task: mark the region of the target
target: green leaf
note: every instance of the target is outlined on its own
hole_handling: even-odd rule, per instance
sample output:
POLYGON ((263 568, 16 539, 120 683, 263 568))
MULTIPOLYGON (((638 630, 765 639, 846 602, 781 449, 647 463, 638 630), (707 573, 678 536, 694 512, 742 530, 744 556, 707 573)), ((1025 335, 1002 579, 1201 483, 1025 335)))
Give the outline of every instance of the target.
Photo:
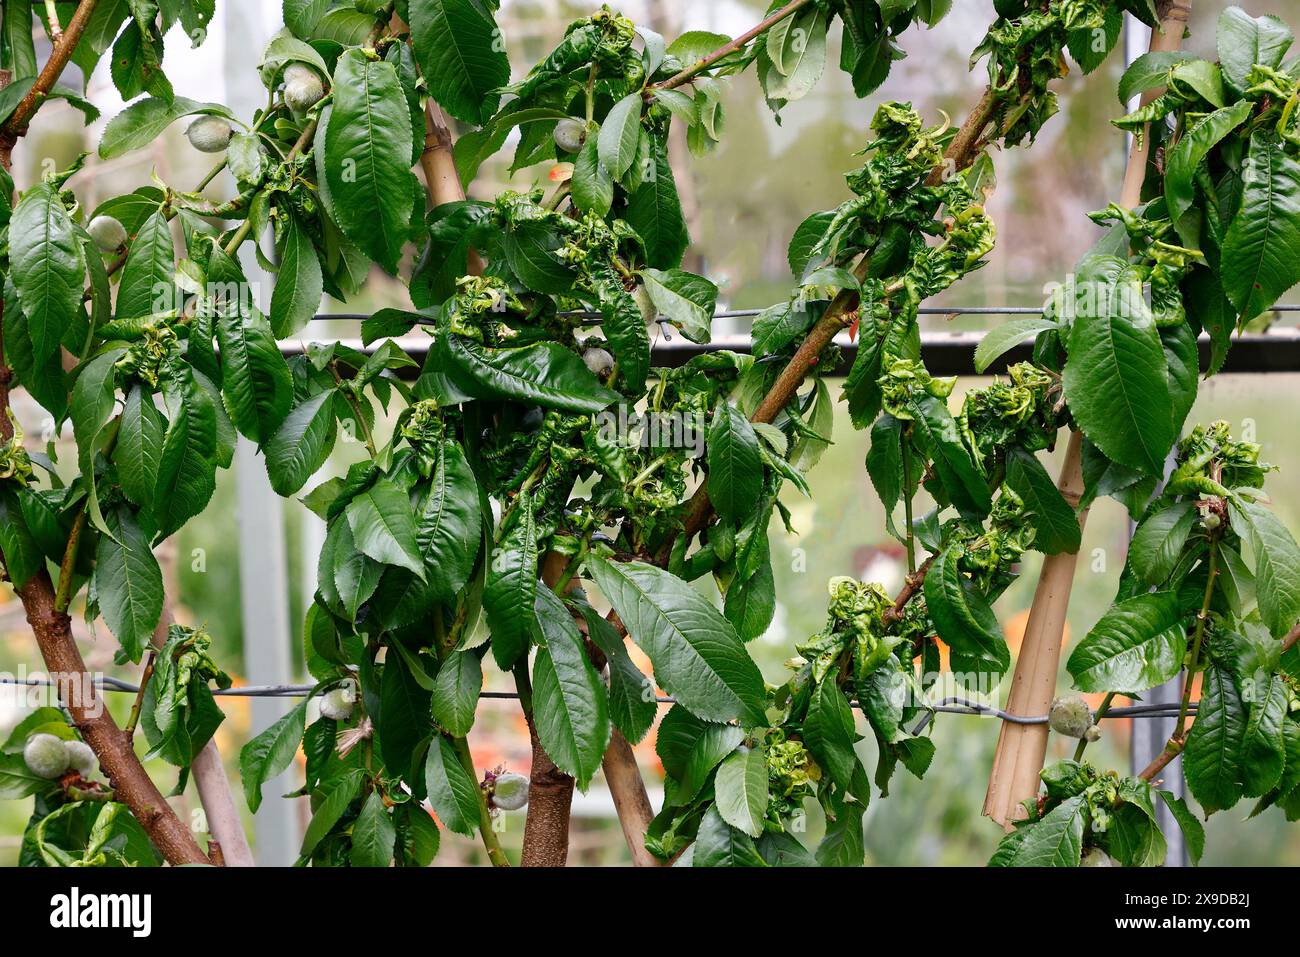
POLYGON ((395 637, 389 641, 389 650, 397 652, 386 658, 380 678, 379 701, 375 722, 380 754, 386 767, 400 773, 412 768, 414 756, 429 725, 431 695, 425 686, 430 683, 417 658, 395 637))
POLYGON ((819 257, 815 263, 813 257, 825 239, 828 229, 837 216, 835 209, 811 214, 797 227, 788 246, 787 256, 791 271, 797 280, 802 280, 810 267, 820 264, 824 257, 819 257))
POLYGON ((762 748, 741 748, 732 753, 719 767, 715 781, 716 806, 722 819, 732 826, 755 838, 761 837, 764 829, 763 825, 769 800, 768 777, 766 758, 762 748))
POLYGON ((1271 674, 1265 681, 1252 681, 1253 700, 1249 702, 1249 714, 1244 735, 1242 754, 1242 772, 1243 794, 1247 797, 1259 797, 1274 789, 1281 781, 1285 760, 1283 725, 1288 713, 1289 693, 1281 677, 1271 674))
POLYGON ((491 639, 494 658, 503 671, 508 670, 529 651, 535 623, 535 608, 539 559, 536 528, 531 498, 523 497, 518 508, 518 517, 501 538, 500 543, 490 556, 483 595, 483 606, 491 639))
POLYGON ((1137 529, 1130 544, 1128 561, 1136 574, 1146 585, 1154 587, 1164 582, 1174 570, 1196 520, 1195 508, 1191 502, 1179 502, 1146 518, 1137 529))
POLYGON ((324 139, 326 179, 333 212, 343 233, 390 273, 395 273, 408 232, 414 201, 414 179, 410 169, 413 137, 409 109, 395 69, 390 63, 368 59, 361 50, 347 50, 338 60, 333 81, 334 99, 324 139))
POLYGON ((957 424, 944 401, 927 394, 922 394, 912 398, 910 406, 918 426, 933 458, 934 469, 953 504, 964 516, 977 520, 987 516, 992 506, 988 483, 961 438, 957 424))
POLYGON ((216 331, 223 369, 222 392, 226 407, 234 424, 241 434, 261 445, 274 435, 289 413, 293 396, 293 382, 287 363, 280 351, 269 323, 262 314, 250 306, 247 312, 225 309, 217 316, 216 331))
POLYGON ((0 41, 6 52, 5 67, 10 70, 15 81, 14 85, 22 86, 17 81, 27 78, 35 78, 37 74, 37 61, 33 36, 32 11, 32 0, 9 0, 0 14, 3 18, 0 28, 2 35, 0 41))
POLYGON ((465 737, 473 726, 478 702, 483 682, 483 674, 479 656, 472 651, 458 650, 450 653, 444 660, 434 680, 431 702, 432 717, 441 727, 454 736, 465 737))
POLYGON ((741 412, 726 402, 718 406, 708 436, 707 448, 709 469, 707 486, 710 498, 718 514, 724 520, 738 525, 750 514, 762 491, 764 471, 761 452, 753 427, 741 412))
POLYGON ((611 211, 614 195, 614 182, 610 173, 599 159, 597 138, 589 135, 575 161, 572 182, 572 193, 574 204, 582 211, 592 213, 603 218, 611 211))
POLYGON ((823 867, 861 867, 865 861, 865 852, 863 832, 863 817, 867 806, 860 802, 846 802, 835 810, 834 820, 828 820, 825 835, 815 854, 816 863, 823 867))
POLYGON ((360 792, 365 776, 361 768, 351 768, 338 777, 321 787, 322 796, 305 831, 300 854, 300 858, 307 859, 322 840, 331 832, 360 792))
POLYGON ((397 839, 404 866, 428 867, 437 856, 441 839, 439 829, 432 816, 421 806, 409 803, 398 807, 395 811, 398 821, 397 839))
POLYGON ((21 753, 14 754, 0 754, 0 800, 19 800, 41 792, 53 790, 57 786, 57 782, 36 776, 28 769, 21 753))
POLYGON ((378 562, 408 569, 423 581, 425 577, 425 566, 418 545, 416 523, 408 494, 387 477, 381 477, 366 491, 360 494, 347 505, 346 516, 357 548, 364 554, 378 562))
POLYGON ((1204 673, 1196 719, 1192 726, 1183 755, 1184 768, 1188 785, 1207 816, 1235 805, 1243 795, 1242 772, 1242 749, 1245 741, 1247 715, 1232 673, 1212 664, 1204 673))
POLYGON ((1285 635, 1300 618, 1300 549, 1288 530, 1272 511, 1258 503, 1235 498, 1229 502, 1233 527, 1251 543, 1257 587, 1256 591, 1261 617, 1275 638, 1285 635))
POLYGON ((479 786, 463 765, 451 741, 441 735, 435 735, 429 747, 425 765, 425 782, 430 803, 443 825, 454 832, 472 837, 480 819, 479 786))
POLYGON ((886 743, 895 743, 899 738, 904 715, 904 707, 907 702, 908 682, 907 676, 896 666, 892 657, 857 682, 857 696, 863 711, 879 738, 886 743))
POLYGON ((949 547, 937 555, 926 574, 923 588, 927 606, 939 636, 953 651, 953 671, 973 675, 1002 675, 1009 665, 1009 653, 997 619, 988 603, 972 583, 959 569, 960 552, 949 547))
POLYGON ((386 867, 392 862, 396 835, 395 825, 380 793, 376 790, 371 792, 353 826, 350 856, 350 863, 355 867, 386 867))
POLYGON ((1185 800, 1166 791, 1157 790, 1156 792, 1169 810, 1182 831, 1189 858, 1194 866, 1198 864, 1204 852, 1205 838, 1203 826, 1188 807, 1185 800))
POLYGON ((708 721, 728 721, 740 718, 755 725, 765 724, 766 693, 762 677, 731 625, 710 603, 681 580, 656 567, 637 562, 617 564, 593 557, 587 564, 602 592, 614 607, 633 640, 645 651, 653 663, 655 680, 696 716, 708 721))
POLYGON ((160 468, 162 445, 166 423, 154 403, 153 396, 139 384, 134 384, 126 396, 113 457, 118 470, 118 479, 123 492, 130 501, 143 508, 152 508, 160 468))
POLYGON ((320 574, 325 579, 332 582, 338 601, 349 620, 355 621, 363 605, 373 596, 386 567, 357 550, 351 530, 346 519, 335 519, 327 533, 329 543, 322 551, 321 559, 323 570, 320 574))
POLYGON ((1253 135, 1245 164, 1244 185, 1240 205, 1223 241, 1220 275, 1225 294, 1240 313, 1240 322, 1244 324, 1270 308, 1282 294, 1300 279, 1300 163, 1283 149, 1275 136, 1264 130, 1253 135))
POLYGON ((38 365, 57 352, 64 334, 80 315, 85 273, 85 261, 70 218, 63 205, 58 189, 52 183, 41 183, 28 191, 14 208, 8 232, 11 275, 28 327, 34 361, 38 365))
POLYGON ((482 528, 478 485, 460 445, 454 442, 444 442, 439 446, 437 464, 417 519, 417 540, 420 551, 430 568, 429 583, 439 601, 451 603, 469 581, 481 546, 482 528))
POLYGON ((96 546, 95 593, 106 624, 121 644, 124 652, 133 661, 139 661, 158 622, 163 606, 163 584, 161 570, 152 552, 148 538, 131 512, 122 507, 105 515, 111 535, 100 535, 96 546))
MULTIPOLYGON (((766 96, 771 100, 794 101, 807 96, 824 72, 827 58, 827 36, 828 22, 826 12, 814 5, 805 9, 786 22, 792 24, 781 45, 781 62, 785 67, 768 74, 764 85, 766 96)), ((768 51, 772 49, 769 32, 768 51)), ((773 58, 774 66, 778 62, 773 58)))
POLYGON ((199 102, 177 95, 172 101, 152 97, 134 102, 110 121, 105 129, 99 148, 100 159, 109 160, 149 145, 155 141, 169 125, 182 117, 201 114, 221 116, 234 120, 228 108, 216 103, 199 102))
POLYGON ((503 237, 503 249, 507 263, 522 283, 533 291, 561 295, 571 291, 577 277, 572 265, 561 259, 558 254, 565 242, 558 232, 546 224, 533 221, 524 221, 510 227, 503 237))
POLYGON ((1256 64, 1271 68, 1278 68, 1293 39, 1291 31, 1281 20, 1274 16, 1251 17, 1238 6, 1229 6, 1219 16, 1216 33, 1217 50, 1225 81, 1238 93, 1244 92, 1249 85, 1249 73, 1256 64))
POLYGON ((278 245, 280 269, 276 277, 270 307, 270 320, 273 333, 277 339, 289 337, 303 329, 314 316, 319 306, 324 290, 323 272, 315 247, 307 231, 293 215, 286 215, 283 235, 278 245))
POLYGON ((16 487, 7 483, 0 486, 0 554, 3 558, 3 565, 10 581, 16 589, 20 589, 37 573, 45 569, 45 556, 34 537, 24 516, 16 487))
POLYGON ((280 496, 287 497, 297 493, 324 464, 333 448, 337 432, 334 410, 336 390, 328 389, 307 398, 292 409, 264 447, 266 467, 272 488, 280 496))
POLYGON ((240 751, 240 771, 246 798, 250 810, 255 814, 262 800, 262 785, 288 768, 297 752, 305 730, 305 716, 309 698, 304 698, 299 704, 246 744, 240 751))
POLYGON ((1249 117, 1253 105, 1250 101, 1242 100, 1229 107, 1217 110, 1202 117, 1193 124, 1167 153, 1164 186, 1168 217, 1177 224, 1184 241, 1195 240, 1194 230, 1185 227, 1181 221, 1195 201, 1194 176, 1208 152, 1249 117))
POLYGON ((686 337, 695 343, 709 342, 718 293, 717 286, 703 277, 677 269, 664 271, 648 268, 640 271, 646 290, 657 311, 679 328, 686 337))
POLYGON ((482 125, 496 110, 501 97, 496 91, 510 82, 510 70, 504 43, 492 13, 497 4, 486 0, 409 0, 409 21, 414 52, 433 99, 455 118, 472 125, 482 125))
POLYGON ((1161 474, 1167 454, 1174 440, 1172 401, 1170 397, 1165 354, 1154 321, 1141 296, 1141 283, 1125 261, 1112 257, 1096 257, 1090 275, 1080 276, 1080 283, 1091 291, 1080 302, 1070 335, 1068 358, 1064 370, 1064 392, 1073 416, 1088 437, 1112 460, 1153 475, 1161 474))
POLYGON ((865 771, 853 748, 858 738, 853 713, 845 695, 833 679, 821 681, 813 695, 803 725, 804 740, 809 750, 834 783, 843 791, 852 793, 863 802, 870 799, 869 786, 866 782, 865 771))
POLYGON ((211 393, 200 384, 197 371, 187 383, 167 383, 164 390, 168 422, 161 449, 153 510, 159 526, 158 539, 167 538, 190 519, 203 511, 214 493, 218 434, 218 408, 211 393))
POLYGON ((585 791, 601 762, 611 734, 606 690, 588 657, 580 634, 569 611, 550 588, 541 588, 537 594, 535 607, 540 633, 546 645, 537 652, 533 668, 534 717, 539 741, 558 768, 574 778, 579 789, 585 791))
POLYGON ((1086 795, 1078 795, 1063 802, 1050 812, 1040 821, 1028 826, 1028 832, 1018 845, 1008 864, 1015 867, 1077 867, 1081 858, 1083 833, 1087 810, 1086 795))
POLYGON ((476 398, 512 400, 537 404, 576 414, 597 413, 618 399, 617 394, 601 385, 579 357, 556 342, 542 342, 522 347, 495 349, 486 347, 452 334, 448 338, 446 348, 452 367, 444 369, 465 392, 476 398))
POLYGON ((631 195, 624 217, 645 243, 647 264, 655 268, 665 270, 679 267, 689 241, 689 237, 672 169, 669 162, 666 138, 657 136, 650 138, 652 166, 646 170, 640 186, 631 195))
POLYGON ((1187 648, 1186 630, 1177 594, 1172 591, 1138 595, 1117 603, 1109 609, 1073 651, 1067 663, 1067 668, 1079 690, 1086 692, 1113 691, 1122 694, 1136 694, 1163 683, 1179 673, 1187 648))
POLYGON ((631 744, 640 743, 654 722, 658 712, 656 687, 640 670, 632 660, 622 637, 609 622, 585 604, 580 609, 588 626, 588 634, 606 656, 609 670, 609 706, 611 721, 631 744))
POLYGON ((598 136, 598 155, 600 161, 616 180, 622 179, 636 158, 640 129, 640 119, 643 99, 639 90, 619 100, 609 112, 598 136))
POLYGON ((767 863, 762 858, 749 835, 729 825, 722 817, 717 806, 712 806, 705 814, 700 824, 692 854, 692 866, 697 867, 766 867, 767 863))
POLYGON ((666 767, 672 766, 674 770, 669 772, 672 776, 666 784, 664 805, 686 807, 693 803, 707 784, 715 767, 744 741, 744 730, 735 725, 688 722, 678 727, 682 740, 674 743, 670 735, 668 750, 685 745, 685 753, 674 755, 681 759, 679 768, 676 761, 671 761, 666 767))
POLYGON ((1174 66, 1197 58, 1194 54, 1181 51, 1156 51, 1141 55, 1124 71, 1118 86, 1118 98, 1121 104, 1126 106, 1134 96, 1149 89, 1166 85, 1169 72, 1174 66))
POLYGON ((1006 482, 1015 493, 1019 495, 1032 515, 1031 521, 1035 528, 1035 547, 1045 554, 1074 553, 1080 548, 1081 530, 1077 516, 1037 457, 1021 448, 1014 448, 1008 453, 1006 482))
POLYGON ((976 347, 974 360, 976 372, 984 373, 994 361, 1026 338, 1046 330, 1058 328, 1057 322, 1051 319, 1035 316, 1010 321, 997 326, 982 337, 976 347))
POLYGON ((141 317, 176 310, 178 303, 174 282, 175 266, 174 248, 168 218, 160 211, 156 211, 143 223, 130 244, 130 250, 124 267, 116 303, 115 317, 119 320, 141 317))

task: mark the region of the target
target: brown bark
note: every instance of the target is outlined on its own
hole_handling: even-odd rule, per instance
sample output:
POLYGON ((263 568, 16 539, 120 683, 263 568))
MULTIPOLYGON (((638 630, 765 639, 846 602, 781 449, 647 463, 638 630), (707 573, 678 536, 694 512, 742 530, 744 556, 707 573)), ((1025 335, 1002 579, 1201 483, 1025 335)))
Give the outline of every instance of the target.
MULTIPOLYGON (((1054 694, 1073 579, 1077 563, 1077 554, 1045 557, 1005 709, 1011 714, 1024 716, 1045 714, 1054 694)), ((1039 776, 1045 760, 1049 729, 1047 725, 1024 725, 1004 721, 996 750, 983 813, 1009 831, 1024 814, 1022 802, 1038 796, 1039 776)), ((1153 31, 1150 46, 1151 51, 1171 51, 1179 49, 1190 9, 1186 2, 1165 3, 1161 13, 1161 28, 1153 31)), ((1149 139, 1143 136, 1140 149, 1136 141, 1128 159, 1120 204, 1133 209, 1140 203, 1149 139)), ((1084 487, 1080 465, 1082 438, 1078 432, 1071 433, 1059 485, 1068 502, 1077 503, 1084 487)), ((1159 94, 1160 90, 1150 90, 1143 94, 1144 104, 1159 94)), ((1175 755, 1162 753, 1161 768, 1175 755)), ((1081 527, 1086 520, 1086 512, 1080 515, 1081 527)))
POLYGON ((18 105, 0 130, 0 161, 7 170, 11 165, 11 153, 17 139, 25 134, 30 120, 60 77, 76 46, 97 4, 97 0, 82 0, 52 51, 50 58, 43 67, 32 87, 18 105))

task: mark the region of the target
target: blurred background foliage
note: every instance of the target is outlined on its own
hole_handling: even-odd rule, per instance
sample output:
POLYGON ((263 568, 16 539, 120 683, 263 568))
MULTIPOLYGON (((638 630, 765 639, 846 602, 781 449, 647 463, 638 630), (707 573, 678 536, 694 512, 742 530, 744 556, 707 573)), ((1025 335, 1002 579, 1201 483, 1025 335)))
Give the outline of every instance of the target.
MULTIPOLYGON (((896 65, 884 87, 866 100, 855 99, 846 76, 830 68, 810 97, 790 105, 775 122, 751 73, 730 81, 725 91, 726 127, 719 149, 702 159, 690 156, 683 138, 674 145, 673 161, 694 240, 686 265, 719 283, 722 309, 762 307, 787 296, 793 279, 785 259, 789 236, 807 214, 835 206, 847 196, 843 175, 857 167, 875 105, 886 99, 910 100, 931 122, 961 121, 984 85, 983 68, 968 73, 968 55, 992 18, 992 0, 962 0, 936 29, 905 34, 906 59, 896 65)), ((1099 71, 1086 77, 1073 73, 1058 85, 1061 107, 1032 148, 995 155, 998 186, 990 205, 1000 238, 987 266, 946 293, 938 304, 950 306, 1037 306, 1099 233, 1084 214, 1118 197, 1126 140, 1109 122, 1124 112, 1113 91, 1123 66, 1119 50, 1099 71)), ((884 532, 884 516, 863 468, 868 438, 837 413, 832 445, 810 477, 813 498, 786 493, 798 535, 774 524, 772 542, 779 606, 773 628, 749 647, 771 680, 779 677, 797 642, 822 628, 828 577, 845 574, 881 581, 893 592, 902 581, 902 551, 884 532)), ((883 865, 973 865, 985 862, 1000 834, 980 813, 998 728, 994 720, 940 715, 933 730, 939 752, 924 782, 899 773, 889 799, 874 801, 865 818, 869 862, 883 865)), ((238 676, 246 636, 241 619, 236 476, 225 475, 207 511, 179 534, 175 546, 180 619, 209 628, 218 660, 238 676)), ((1300 447, 1289 430, 1300 374, 1224 375, 1203 385, 1191 421, 1228 420, 1234 431, 1261 442, 1264 458, 1282 469, 1267 485, 1276 509, 1289 528, 1300 529, 1300 447)), ((1094 507, 1086 530, 1068 623, 1068 637, 1085 634, 1114 596, 1128 535, 1127 516, 1118 504, 1105 499, 1094 507)), ((88 211, 104 199, 148 183, 151 170, 181 187, 205 173, 208 160, 187 148, 178 123, 150 148, 104 164, 93 159, 73 181, 88 211)), ((1243 827, 1244 809, 1211 818, 1206 865, 1300 865, 1300 832, 1273 810, 1243 827)), ((763 17, 763 0, 631 0, 618 6, 629 16, 670 38, 689 29, 735 35, 763 17)), ((170 38, 168 70, 180 95, 217 100, 212 77, 221 74, 228 90, 242 82, 229 63, 251 72, 256 52, 223 31, 219 16, 207 44, 192 52, 180 37, 170 38)), ((517 74, 557 44, 569 19, 588 14, 596 4, 566 0, 503 0, 499 18, 517 74)), ((55 102, 14 156, 19 189, 38 179, 45 163, 60 169, 97 144, 102 123, 83 132, 78 114, 55 102)), ((292 501, 284 510, 295 665, 302 679, 299 632, 314 581, 320 533, 314 516, 292 501)), ((628 859, 600 777, 576 802, 571 862, 612 865, 628 859)), ((476 766, 528 769, 527 731, 510 702, 486 702, 472 737, 476 766)), ((41 669, 19 606, 7 590, 0 594, 0 672, 41 669)), ((1041 558, 1034 556, 996 607, 1015 651, 1033 593, 1041 558)), ((348 303, 325 301, 323 312, 357 313, 410 304, 403 285, 376 271, 360 296, 348 303)), ((503 187, 528 188, 546 175, 542 166, 508 176, 510 143, 470 187, 471 196, 489 198, 503 187)), ((228 719, 217 736, 230 771, 251 724, 246 700, 224 699, 228 719)), ((31 802, 0 802, 0 865, 13 863, 31 802)), ((1107 767, 1128 767, 1128 722, 1107 721, 1106 735, 1090 756, 1107 767)), ((1196 3, 1187 49, 1213 58, 1213 21, 1221 6, 1196 3)), ((89 96, 109 119, 123 106, 107 77, 107 58, 89 82, 89 96)), ((1300 28, 1300 0, 1238 0, 1252 16, 1270 12, 1300 28)), ((113 675, 111 635, 85 628, 90 667, 113 675)), ((987 328, 1000 318, 927 316, 921 321, 929 333, 987 328)), ((0 689, 0 734, 22 717, 33 696, 0 689)), ((445 832, 440 864, 477 861, 479 847, 445 832)), ((656 801, 659 772, 652 737, 637 749, 656 801)), ((332 320, 311 327, 314 339, 356 336, 356 324, 332 320)), ((258 6, 269 34, 278 28, 278 3, 221 0, 258 6)), ((517 849, 524 817, 510 815, 503 843, 517 849)), ((748 320, 721 320, 714 334, 746 334, 748 320)), ((1053 736, 1048 758, 1067 756, 1074 744, 1053 736)), ((344 443, 328 469, 341 472, 352 459, 344 443)), ((40 434, 39 412, 26 408, 29 435, 40 434)), ((125 718, 131 698, 115 694, 111 706, 125 718)), ((507 691, 510 682, 489 673, 488 687, 507 691)), ((198 814, 192 786, 178 800, 198 814)), ((958 390, 978 387, 988 380, 969 379, 958 390)), ((218 179, 213 196, 231 187, 218 179)), ((255 537, 275 530, 244 529, 255 537)))

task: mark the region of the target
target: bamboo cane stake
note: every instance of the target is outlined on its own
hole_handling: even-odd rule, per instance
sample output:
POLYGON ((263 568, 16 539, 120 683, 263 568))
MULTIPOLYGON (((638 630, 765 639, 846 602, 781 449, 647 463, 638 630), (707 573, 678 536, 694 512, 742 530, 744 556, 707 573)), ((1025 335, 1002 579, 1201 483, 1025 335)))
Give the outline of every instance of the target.
MULTIPOLYGON (((1005 710, 1017 716, 1042 715, 1049 710, 1055 691, 1068 608, 1078 553, 1045 556, 1012 681, 1005 710)), ((994 758, 983 813, 1008 830, 1025 814, 1021 802, 1037 798, 1050 727, 1044 724, 1024 725, 1004 721, 994 758)), ((1162 7, 1159 29, 1153 30, 1150 45, 1151 52, 1179 50, 1190 12, 1190 0, 1173 0, 1162 7)), ((1082 435, 1072 430, 1057 487, 1069 503, 1076 507, 1084 490, 1081 462, 1082 435)), ((1136 138, 1129 155, 1120 202, 1127 208, 1139 206, 1150 141, 1150 137, 1136 138)), ((1143 93, 1142 102, 1148 103, 1163 91, 1154 88, 1143 93)), ((1086 522, 1087 510, 1079 514, 1081 528, 1086 522)))

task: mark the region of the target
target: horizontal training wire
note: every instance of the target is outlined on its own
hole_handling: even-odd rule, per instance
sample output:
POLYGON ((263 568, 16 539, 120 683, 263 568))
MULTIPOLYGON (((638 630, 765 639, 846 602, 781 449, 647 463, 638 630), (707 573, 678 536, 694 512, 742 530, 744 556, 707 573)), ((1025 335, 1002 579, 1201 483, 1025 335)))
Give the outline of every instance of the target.
MULTIPOLYGON (((998 305, 994 306, 958 306, 948 307, 936 306, 919 308, 918 313, 922 315, 943 315, 947 316, 970 315, 1042 315, 1043 307, 998 305)), ((742 318, 753 318, 762 314, 766 309, 752 308, 720 311, 713 313, 713 319, 742 318)), ((313 321, 363 321, 369 319, 369 315, 352 313, 318 314, 313 317, 313 321)), ((566 318, 601 319, 601 312, 580 310, 560 313, 566 318)), ((1291 313, 1300 312, 1300 304, 1278 304, 1266 311, 1278 313, 1291 313)), ((437 321, 434 317, 420 316, 417 324, 432 325, 437 321)), ((669 321, 661 316, 656 321, 661 323, 669 321)))
MULTIPOLYGON (((947 697, 936 703, 919 705, 927 711, 911 733, 918 734, 925 728, 936 713, 994 717, 1011 723, 1029 725, 1049 723, 1049 716, 1021 716, 959 697, 947 697)), ((315 685, 285 684, 235 687, 228 689, 213 689, 212 695, 222 697, 306 697, 315 689, 315 685)), ((1177 717, 1180 711, 1177 704, 1147 704, 1110 709, 1102 718, 1146 718, 1177 717)), ((95 678, 95 686, 103 690, 138 694, 141 687, 114 677, 95 678)), ((49 687, 55 684, 50 678, 19 678, 0 677, 0 685, 35 687, 49 687)), ((517 692, 485 691, 480 694, 481 698, 499 700, 516 700, 519 696, 517 692)), ((659 704, 675 705, 675 698, 659 695, 655 700, 659 704)), ((1191 703, 1188 714, 1196 714, 1196 703, 1191 703)))

